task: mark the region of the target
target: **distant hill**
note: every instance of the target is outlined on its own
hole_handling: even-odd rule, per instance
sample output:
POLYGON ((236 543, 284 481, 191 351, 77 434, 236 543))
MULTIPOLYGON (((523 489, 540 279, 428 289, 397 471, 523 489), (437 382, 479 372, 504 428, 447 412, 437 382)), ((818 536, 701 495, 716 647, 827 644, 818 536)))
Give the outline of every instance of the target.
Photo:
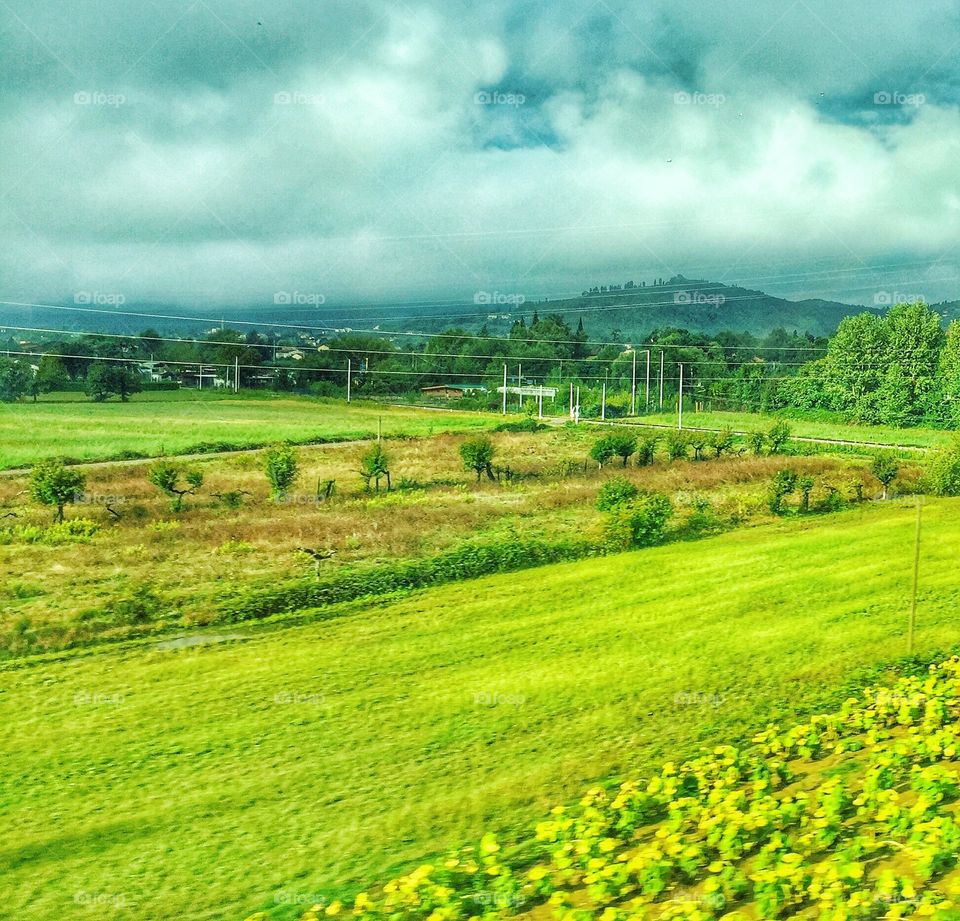
MULTIPOLYGON (((844 317, 866 311, 880 313, 884 310, 820 299, 787 300, 752 289, 678 275, 652 283, 595 286, 575 298, 527 300, 517 305, 515 296, 483 291, 471 299, 438 304, 409 302, 404 304, 367 306, 325 304, 313 310, 272 305, 214 309, 132 304, 90 312, 76 310, 73 303, 63 302, 73 310, 3 307, 0 311, 0 330, 5 324, 68 330, 135 334, 148 327, 164 332, 200 334, 222 324, 242 328, 296 325, 318 332, 321 328, 412 332, 427 335, 455 326, 475 332, 485 325, 490 335, 506 334, 517 319, 529 320, 535 312, 560 314, 574 327, 581 319, 590 336, 603 337, 617 330, 626 338, 639 338, 656 328, 677 327, 707 333, 730 331, 764 335, 777 328, 823 336, 832 333, 844 317), (184 318, 163 320, 162 315, 184 318)), ((948 319, 960 318, 960 301, 934 305, 948 319)))

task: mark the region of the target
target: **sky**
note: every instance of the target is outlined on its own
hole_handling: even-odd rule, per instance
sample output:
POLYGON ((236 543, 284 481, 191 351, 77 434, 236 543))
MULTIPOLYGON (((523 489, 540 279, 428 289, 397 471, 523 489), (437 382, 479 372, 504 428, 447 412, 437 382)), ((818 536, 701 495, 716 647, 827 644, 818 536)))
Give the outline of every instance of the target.
POLYGON ((0 301, 204 306, 299 305, 311 311, 333 303, 428 302, 482 296, 562 296, 593 285, 684 275, 747 285, 788 297, 818 296, 871 305, 879 298, 960 299, 960 8, 946 0, 910 4, 885 0, 734 0, 407 2, 300 0, 0 0, 0 301))

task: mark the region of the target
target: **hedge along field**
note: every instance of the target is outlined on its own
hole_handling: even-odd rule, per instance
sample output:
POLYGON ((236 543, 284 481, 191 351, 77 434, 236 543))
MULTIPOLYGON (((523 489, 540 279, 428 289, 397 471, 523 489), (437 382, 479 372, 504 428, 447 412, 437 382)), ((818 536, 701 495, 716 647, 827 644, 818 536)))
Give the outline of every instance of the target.
POLYGON ((421 436, 446 432, 487 430, 499 418, 490 414, 442 411, 292 396, 232 396, 215 393, 186 399, 183 392, 136 394, 128 403, 54 402, 0 404, 0 469, 28 466, 41 459, 58 456, 85 461, 190 453, 220 447, 224 449, 255 447, 284 440, 302 443, 374 437, 381 417, 383 435, 421 436))
MULTIPOLYGON (((637 774, 708 744, 737 741, 772 719, 786 721, 838 700, 828 689, 904 653, 915 515, 911 503, 889 502, 814 520, 785 521, 684 544, 478 580, 415 594, 397 603, 353 608, 349 618, 281 630, 228 630, 236 640, 177 648, 145 646, 0 670, 0 799, 7 807, 0 868, 7 912, 20 920, 88 916, 83 900, 97 899, 97 916, 116 918, 238 918, 262 909, 277 919, 294 918, 315 902, 352 893, 492 830, 510 836, 599 778, 637 774)), ((927 656, 956 643, 955 547, 960 536, 957 501, 941 500, 926 504, 917 649, 927 656)))

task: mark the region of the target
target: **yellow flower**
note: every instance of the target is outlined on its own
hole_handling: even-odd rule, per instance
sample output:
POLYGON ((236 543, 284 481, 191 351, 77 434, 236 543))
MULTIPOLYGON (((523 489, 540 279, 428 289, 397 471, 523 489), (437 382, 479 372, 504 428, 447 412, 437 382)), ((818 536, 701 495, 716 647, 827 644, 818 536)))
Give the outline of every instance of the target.
POLYGON ((334 900, 325 910, 325 914, 328 916, 335 916, 340 913, 342 908, 342 904, 340 900, 334 900))

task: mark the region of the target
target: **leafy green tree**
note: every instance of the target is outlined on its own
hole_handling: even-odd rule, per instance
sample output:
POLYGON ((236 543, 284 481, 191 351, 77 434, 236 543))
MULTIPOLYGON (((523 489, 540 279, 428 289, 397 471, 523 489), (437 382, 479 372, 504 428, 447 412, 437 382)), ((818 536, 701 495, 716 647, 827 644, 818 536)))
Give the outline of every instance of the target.
POLYGON ((710 441, 710 445, 717 459, 721 458, 723 454, 732 452, 734 443, 734 434, 732 429, 727 426, 714 433, 710 441))
POLYGON ((689 443, 687 433, 682 431, 674 430, 668 433, 666 437, 666 445, 668 456, 671 461, 686 459, 688 451, 689 443))
POLYGON ((627 466, 630 457, 636 453, 637 449, 637 440, 635 436, 626 432, 612 434, 612 436, 615 454, 621 458, 623 467, 627 466))
POLYGON ((876 478, 881 484, 883 490, 882 497, 885 500, 888 496, 888 489, 899 473, 899 463, 894 455, 890 452, 880 452, 874 458, 871 465, 871 471, 876 478))
POLYGON ((694 452, 694 460, 698 461, 702 459, 703 452, 710 442, 711 438, 710 433, 696 430, 691 430, 687 437, 687 442, 694 452))
POLYGON ((66 367, 60 359, 51 355, 43 355, 40 360, 35 379, 38 392, 43 393, 48 393, 65 389, 70 379, 66 367))
POLYGON ((116 363, 95 362, 89 366, 86 376, 86 392, 94 402, 103 402, 116 394, 124 402, 128 401, 131 394, 139 392, 142 388, 142 382, 139 374, 122 364, 116 363))
POLYGON ((655 461, 656 449, 660 437, 654 434, 642 437, 638 442, 637 455, 637 466, 649 466, 655 461))
POLYGON ((298 460, 296 451, 290 445, 280 444, 272 447, 266 451, 264 458, 264 470, 270 486, 272 499, 277 502, 284 501, 298 475, 298 460))
POLYGON ((40 504, 51 506, 55 509, 54 516, 54 523, 62 522, 64 518, 64 507, 81 499, 85 488, 85 478, 81 472, 67 468, 60 460, 46 460, 35 465, 32 469, 29 481, 29 491, 32 498, 40 504))
POLYGON ((0 357, 0 401, 7 402, 16 402, 31 391, 33 375, 29 366, 20 362, 0 357))
POLYGON ((148 481, 171 499, 171 511, 180 512, 183 506, 183 500, 185 496, 194 494, 203 486, 204 477, 202 472, 198 469, 184 470, 181 466, 165 460, 158 460, 148 469, 148 481))
POLYGON ((616 455, 616 436, 608 435, 604 435, 597 440, 591 448, 589 454, 592 459, 597 462, 599 468, 602 468, 606 462, 616 455))
POLYGON ((808 512, 810 508, 810 496, 815 484, 815 480, 813 476, 809 475, 802 475, 797 478, 797 487, 801 496, 799 510, 804 513, 808 512))
POLYGON ((638 496, 639 492, 638 488, 624 477, 618 476, 608 481, 601 486, 598 492, 596 504, 599 511, 608 511, 619 505, 630 502, 638 496))
POLYGON ((362 456, 360 476, 365 481, 365 489, 369 491, 371 479, 375 482, 375 491, 379 493, 381 479, 386 478, 388 493, 391 488, 390 460, 388 455, 381 443, 377 442, 362 456))
POLYGON ((789 440, 792 430, 788 423, 781 421, 777 421, 771 428, 765 437, 769 446, 769 450, 771 454, 780 454, 789 440))
POLYGON ((941 496, 960 496, 960 437, 957 437, 951 445, 935 453, 929 462, 925 479, 931 491, 935 494, 941 496))
POLYGON ((940 353, 937 376, 939 387, 936 401, 938 414, 944 423, 953 427, 960 427, 960 321, 955 320, 949 326, 946 332, 944 345, 940 353))
POLYGON ((475 472, 478 483, 485 472, 489 480, 495 481, 492 465, 495 451, 492 440, 486 436, 475 436, 464 441, 459 448, 459 453, 465 469, 475 472))
POLYGON ((761 456, 764 452, 767 440, 767 433, 760 431, 750 432, 747 438, 752 453, 757 456, 761 456))
POLYGON ((768 493, 768 505, 771 512, 778 515, 783 513, 783 499, 796 490, 798 483, 798 476, 794 471, 782 470, 775 474, 768 493))

